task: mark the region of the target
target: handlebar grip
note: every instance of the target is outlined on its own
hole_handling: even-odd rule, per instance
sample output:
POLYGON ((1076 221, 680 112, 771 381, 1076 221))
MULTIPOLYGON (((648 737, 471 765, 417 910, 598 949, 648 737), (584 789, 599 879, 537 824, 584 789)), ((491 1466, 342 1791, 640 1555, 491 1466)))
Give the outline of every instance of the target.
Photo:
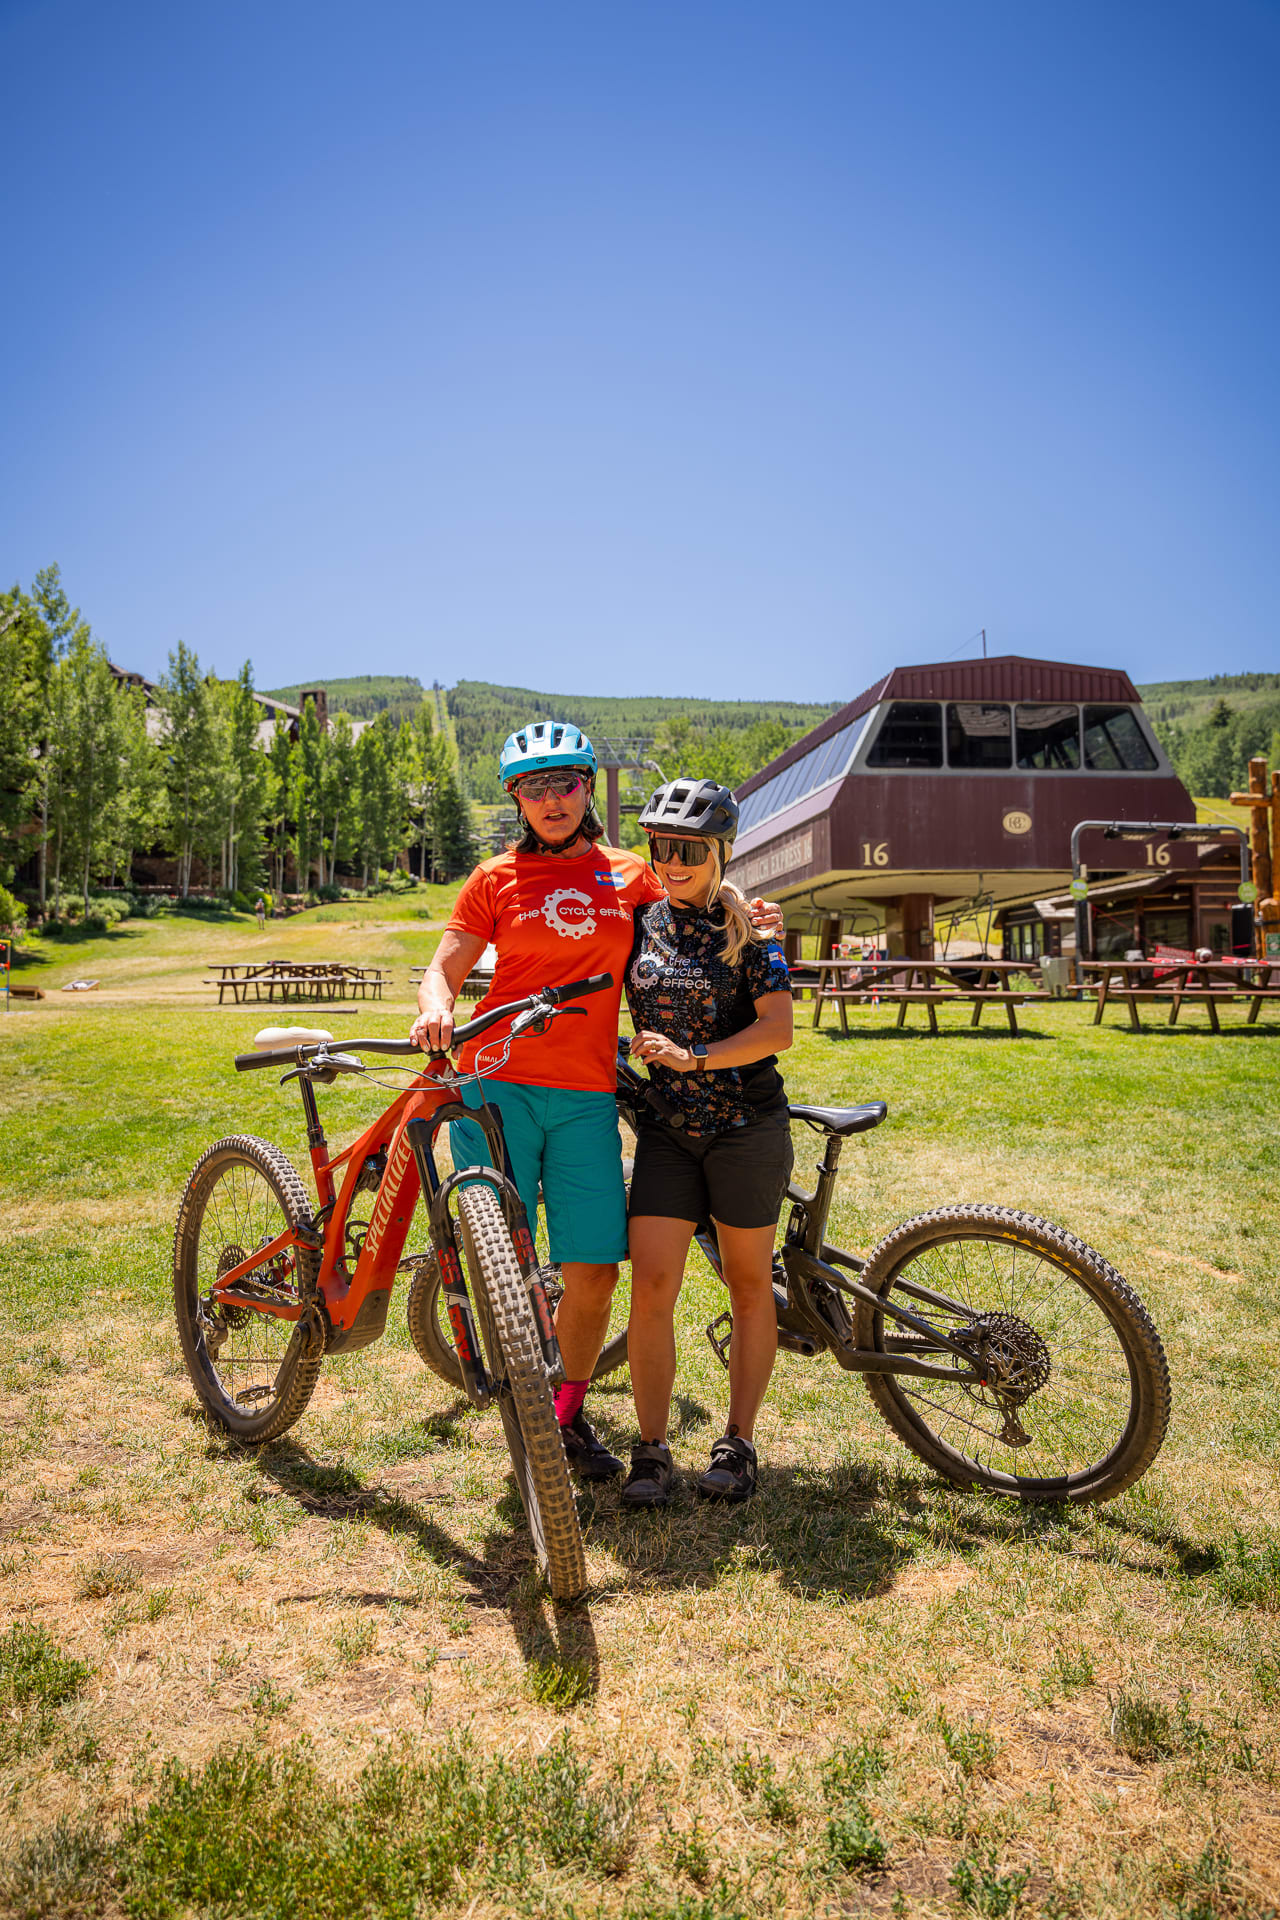
POLYGON ((555 1004, 582 997, 611 988, 614 984, 612 973, 605 972, 559 987, 547 990, 547 997, 555 1004))
POLYGON ((298 1048, 290 1050, 257 1051, 235 1056, 234 1063, 236 1070, 240 1072, 296 1063, 298 1048))

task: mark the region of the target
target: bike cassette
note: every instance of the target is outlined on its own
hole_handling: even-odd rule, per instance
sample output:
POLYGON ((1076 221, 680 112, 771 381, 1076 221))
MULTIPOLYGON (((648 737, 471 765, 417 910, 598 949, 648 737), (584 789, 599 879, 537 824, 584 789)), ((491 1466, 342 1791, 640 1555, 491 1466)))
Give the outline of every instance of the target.
POLYGON ((1018 1418, 1018 1410, 1047 1384, 1052 1370, 1048 1345, 1029 1323, 1015 1315, 997 1311, 980 1315, 958 1336, 964 1345, 974 1347, 974 1361, 981 1373, 983 1387, 991 1393, 1004 1419, 998 1441, 1014 1449, 1030 1445, 1032 1437, 1018 1418))

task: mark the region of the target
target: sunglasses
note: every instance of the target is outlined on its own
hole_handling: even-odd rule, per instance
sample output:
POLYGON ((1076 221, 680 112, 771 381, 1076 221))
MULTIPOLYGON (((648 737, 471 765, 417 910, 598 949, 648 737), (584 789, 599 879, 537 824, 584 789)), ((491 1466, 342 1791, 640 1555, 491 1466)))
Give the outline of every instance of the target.
POLYGON ((583 786, 582 774, 566 772, 534 773, 515 782, 515 790, 518 795, 534 799, 540 799, 551 793, 561 797, 570 797, 583 786))
POLYGON ((712 849, 709 841, 702 839, 673 838, 661 835, 650 835, 650 846, 653 859, 660 864, 679 864, 691 867, 700 866, 710 858, 712 849))

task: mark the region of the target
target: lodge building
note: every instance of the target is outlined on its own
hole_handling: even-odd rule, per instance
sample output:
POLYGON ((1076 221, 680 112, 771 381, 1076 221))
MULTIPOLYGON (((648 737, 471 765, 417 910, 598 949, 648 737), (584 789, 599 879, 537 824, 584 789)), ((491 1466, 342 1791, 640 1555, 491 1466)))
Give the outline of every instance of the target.
MULTIPOLYGON (((935 916, 985 899, 1010 928, 1010 938, 1041 951, 1061 951, 1072 925, 1057 906, 1071 878, 1070 839, 1080 820, 1195 821, 1194 802, 1174 773, 1143 711, 1139 694, 1124 671, 1013 657, 899 667, 809 732, 737 790, 742 815, 729 878, 783 904, 789 935, 817 928, 825 940, 841 931, 878 933, 891 954, 932 958, 935 916)), ((1185 909, 1190 927, 1200 910, 1193 900, 1185 909)), ((1194 894, 1194 882, 1179 871, 1175 879, 1194 894)), ((1117 858, 1117 883, 1132 879, 1117 858)), ((1167 892, 1172 876, 1152 876, 1167 892)), ((1144 895, 1138 914, 1155 909, 1144 895)))

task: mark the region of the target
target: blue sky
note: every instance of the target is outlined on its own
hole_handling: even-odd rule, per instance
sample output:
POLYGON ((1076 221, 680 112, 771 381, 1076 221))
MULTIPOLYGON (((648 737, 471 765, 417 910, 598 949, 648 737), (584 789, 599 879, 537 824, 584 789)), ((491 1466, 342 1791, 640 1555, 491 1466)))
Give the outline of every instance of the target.
POLYGON ((847 699, 894 662, 947 657, 985 625, 991 650, 1123 665, 1139 680, 1280 667, 1276 336, 1280 270, 1280 6, 1243 0, 786 4, 332 4, 92 5, 76 0, 0 0, 0 71, 4 71, 6 288, 0 312, 0 576, 24 582, 51 560, 116 661, 156 676, 179 636, 222 673, 251 658, 259 685, 381 670, 588 691, 847 699))

